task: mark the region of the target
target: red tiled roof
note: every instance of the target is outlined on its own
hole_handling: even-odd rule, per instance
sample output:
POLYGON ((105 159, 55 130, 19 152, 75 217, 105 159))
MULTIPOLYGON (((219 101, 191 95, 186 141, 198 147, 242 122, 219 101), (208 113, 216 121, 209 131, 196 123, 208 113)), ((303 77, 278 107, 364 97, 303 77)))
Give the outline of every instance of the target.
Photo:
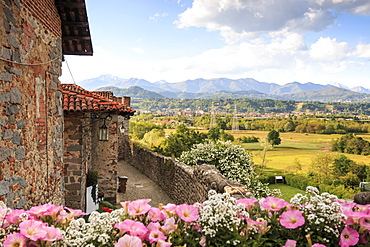
MULTIPOLYGON (((107 98, 100 95, 100 92, 88 91, 77 85, 73 84, 60 84, 60 89, 63 95, 63 101, 62 106, 64 111, 72 111, 93 112, 98 111, 105 112, 109 112, 116 113, 122 115, 133 115, 136 110, 112 99, 107 98)), ((110 93, 111 97, 118 100, 119 98, 113 96, 113 93, 110 93)))

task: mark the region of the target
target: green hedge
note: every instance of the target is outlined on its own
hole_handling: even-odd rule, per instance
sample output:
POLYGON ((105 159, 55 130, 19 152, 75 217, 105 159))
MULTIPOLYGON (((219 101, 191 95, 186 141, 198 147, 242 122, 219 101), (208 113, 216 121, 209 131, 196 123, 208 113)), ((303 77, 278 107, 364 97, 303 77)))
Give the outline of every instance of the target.
POLYGON ((319 184, 304 176, 298 175, 288 174, 286 175, 285 176, 285 181, 287 185, 300 189, 305 191, 307 186, 311 186, 315 187, 319 189, 321 193, 326 192, 335 195, 339 198, 344 199, 353 199, 354 195, 359 192, 360 192, 360 189, 356 189, 346 188, 342 185, 333 186, 335 185, 333 185, 319 184))

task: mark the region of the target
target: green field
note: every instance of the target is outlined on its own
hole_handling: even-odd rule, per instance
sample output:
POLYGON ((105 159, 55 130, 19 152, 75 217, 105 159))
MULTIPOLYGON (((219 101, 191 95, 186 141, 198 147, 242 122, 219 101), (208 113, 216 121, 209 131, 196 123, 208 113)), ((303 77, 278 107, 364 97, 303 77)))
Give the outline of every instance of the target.
MULTIPOLYGON (((287 172, 294 166, 297 161, 302 165, 302 173, 306 172, 311 162, 312 158, 322 152, 331 152, 331 141, 339 138, 343 135, 335 134, 330 135, 318 134, 308 134, 287 132, 289 133, 280 133, 281 144, 268 151, 266 156, 268 161, 266 170, 263 172, 273 175, 282 175, 283 172, 287 172)), ((251 153, 255 164, 260 165, 262 160, 261 155, 262 147, 260 143, 242 143, 241 146, 251 153)), ((240 131, 236 133, 231 133, 234 135, 235 139, 243 135, 250 136, 255 136, 261 139, 265 138, 269 131, 240 131)), ((370 162, 370 157, 361 155, 344 154, 349 158, 355 161, 356 163, 360 163, 368 165, 370 162)), ((358 135, 365 139, 369 139, 370 135, 358 135)), ((334 152, 332 154, 340 154, 334 152)))

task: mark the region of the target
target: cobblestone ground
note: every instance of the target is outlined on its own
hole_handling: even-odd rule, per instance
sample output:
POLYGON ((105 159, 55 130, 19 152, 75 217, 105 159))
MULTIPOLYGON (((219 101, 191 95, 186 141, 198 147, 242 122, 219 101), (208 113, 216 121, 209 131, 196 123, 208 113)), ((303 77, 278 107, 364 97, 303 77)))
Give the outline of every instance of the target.
POLYGON ((118 176, 127 176, 126 193, 118 192, 117 195, 117 203, 125 201, 132 201, 138 199, 151 199, 150 205, 158 208, 158 204, 161 203, 165 205, 168 203, 174 203, 163 190, 150 179, 139 171, 134 167, 130 165, 123 161, 119 161, 117 168, 118 172, 118 176))

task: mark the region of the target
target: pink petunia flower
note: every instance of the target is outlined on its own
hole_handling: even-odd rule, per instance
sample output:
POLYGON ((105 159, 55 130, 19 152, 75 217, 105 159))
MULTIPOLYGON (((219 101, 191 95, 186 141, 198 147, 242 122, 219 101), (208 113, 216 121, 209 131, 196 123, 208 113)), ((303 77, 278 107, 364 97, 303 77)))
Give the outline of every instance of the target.
POLYGON ((160 239, 159 239, 156 245, 156 247, 168 247, 172 246, 172 243, 166 242, 160 239))
POLYGON ((127 219, 122 222, 118 223, 115 224, 114 227, 120 230, 120 235, 124 234, 122 233, 127 233, 127 234, 140 237, 142 240, 144 237, 148 230, 143 223, 129 219, 127 219))
POLYGON ((313 247, 327 247, 325 245, 317 243, 316 243, 311 246, 313 247))
POLYGON ((22 217, 24 217, 23 220, 29 218, 29 214, 25 210, 21 210, 15 209, 17 210, 11 210, 11 212, 10 213, 6 215, 6 219, 9 223, 13 224, 17 224, 21 222, 22 221, 22 217))
POLYGON ((197 220, 198 218, 198 210, 195 206, 186 204, 181 204, 176 208, 176 212, 181 219, 187 222, 193 222, 197 220))
POLYGON ((129 203, 128 208, 129 213, 133 215, 141 215, 147 213, 150 209, 151 207, 148 203, 152 200, 150 199, 140 199, 129 203))
POLYGON ((166 219, 164 225, 163 224, 162 229, 168 233, 174 232, 177 227, 176 223, 175 225, 175 221, 174 217, 169 217, 171 218, 166 219))
POLYGON ((345 222, 346 225, 351 225, 359 223, 360 219, 367 216, 367 214, 363 212, 366 212, 364 211, 344 211, 343 214, 345 214, 347 216, 347 220, 345 222))
POLYGON ((61 232, 62 231, 58 228, 52 227, 45 227, 44 229, 46 230, 46 234, 44 238, 41 240, 49 241, 51 242, 56 240, 61 239, 63 238, 61 232))
POLYGON ((353 246, 357 244, 359 240, 359 233, 355 230, 351 228, 348 226, 346 226, 343 230, 340 236, 340 240, 339 245, 342 247, 346 247, 353 246))
POLYGON ((25 221, 24 221, 19 224, 20 233, 26 237, 30 239, 35 241, 39 239, 43 239, 47 233, 45 229, 45 226, 46 224, 42 222, 34 220, 27 220, 25 221))
POLYGON ((292 211, 287 211, 281 214, 280 219, 280 223, 286 228, 291 229, 295 229, 300 226, 302 226, 305 222, 305 220, 303 216, 301 211, 297 210, 290 210, 292 211))
POLYGON ((157 242, 160 240, 164 241, 168 238, 167 237, 162 231, 159 230, 161 229, 155 228, 151 230, 148 236, 148 240, 150 243, 157 242))
POLYGON ((288 239, 285 244, 285 245, 281 247, 296 247, 296 245, 297 241, 288 239))
POLYGON ((267 197, 263 200, 262 201, 261 206, 266 209, 272 211, 278 211, 283 208, 290 204, 286 202, 286 201, 280 198, 271 197, 267 197))
POLYGON ((116 247, 142 247, 142 243, 141 239, 135 236, 125 235, 123 237, 118 240, 118 242, 113 246, 116 247))
POLYGON ((162 207, 162 213, 164 214, 165 218, 168 218, 173 216, 177 213, 176 212, 177 205, 169 203, 169 204, 166 205, 162 207))
POLYGON ((237 204, 242 203, 240 204, 244 204, 246 209, 249 211, 250 211, 252 206, 254 206, 255 203, 259 201, 258 200, 251 198, 243 198, 238 200, 237 199, 237 204))
POLYGON ((151 221, 155 222, 160 221, 165 219, 165 217, 162 211, 157 208, 153 208, 155 207, 151 208, 150 207, 148 214, 149 216, 151 221))
POLYGON ((26 247, 27 245, 27 238, 20 233, 14 233, 9 235, 8 235, 6 239, 3 243, 3 247, 26 247))

